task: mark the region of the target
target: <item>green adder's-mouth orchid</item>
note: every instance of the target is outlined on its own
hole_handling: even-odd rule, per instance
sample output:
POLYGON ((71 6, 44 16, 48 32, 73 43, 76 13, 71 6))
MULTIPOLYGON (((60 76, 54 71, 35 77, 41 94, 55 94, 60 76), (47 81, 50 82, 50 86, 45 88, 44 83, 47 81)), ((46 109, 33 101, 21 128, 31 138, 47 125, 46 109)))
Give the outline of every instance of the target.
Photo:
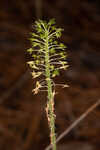
MULTIPOLYGON (((39 78, 39 79, 36 83, 36 87, 32 91, 36 94, 40 91, 47 91, 48 95, 48 99, 47 104, 46 111, 50 128, 50 132, 51 142, 53 150, 56 150, 56 143, 55 128, 55 124, 54 105, 55 87, 56 85, 58 85, 54 83, 53 78, 59 75, 60 70, 64 69, 65 70, 68 66, 66 59, 67 55, 65 50, 66 48, 66 46, 62 43, 60 43, 58 39, 61 37, 61 32, 62 34, 63 29, 55 27, 55 21, 56 20, 52 19, 48 22, 40 20, 35 22, 34 28, 34 32, 31 33, 31 37, 30 39, 32 47, 27 50, 27 51, 31 56, 31 60, 26 63, 30 66, 30 67, 32 71, 31 73, 33 78, 39 78)), ((61 84, 57 84, 62 86, 63 87, 68 87, 68 85, 61 84)))

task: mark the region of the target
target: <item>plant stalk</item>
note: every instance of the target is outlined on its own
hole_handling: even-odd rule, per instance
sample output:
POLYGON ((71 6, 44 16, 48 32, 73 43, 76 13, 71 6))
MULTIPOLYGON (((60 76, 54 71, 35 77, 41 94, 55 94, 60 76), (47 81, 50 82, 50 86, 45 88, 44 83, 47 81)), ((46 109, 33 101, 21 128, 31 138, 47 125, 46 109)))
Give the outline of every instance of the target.
POLYGON ((56 142, 55 127, 55 121, 54 106, 54 98, 52 85, 51 80, 50 73, 50 69, 49 56, 49 52, 48 37, 48 31, 46 31, 46 41, 45 48, 46 52, 45 55, 45 70, 46 76, 47 86, 48 96, 48 100, 46 110, 48 121, 50 128, 50 138, 52 146, 52 150, 56 150, 56 142))

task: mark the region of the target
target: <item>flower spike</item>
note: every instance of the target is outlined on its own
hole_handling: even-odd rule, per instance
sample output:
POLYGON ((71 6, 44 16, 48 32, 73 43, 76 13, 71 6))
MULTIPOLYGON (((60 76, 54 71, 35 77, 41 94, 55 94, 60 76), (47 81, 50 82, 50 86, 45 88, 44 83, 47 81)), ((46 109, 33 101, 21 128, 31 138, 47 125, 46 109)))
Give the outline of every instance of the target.
POLYGON ((30 67, 32 71, 31 74, 32 74, 32 78, 38 78, 36 83, 36 87, 31 91, 35 94, 38 94, 39 91, 47 91, 47 98, 48 98, 46 110, 48 121, 48 122, 50 129, 50 137, 53 150, 56 150, 56 142, 55 127, 55 123, 54 104, 54 97, 56 93, 55 90, 55 86, 61 86, 64 88, 69 86, 65 84, 55 84, 53 80, 53 78, 59 75, 60 74, 60 70, 64 70, 67 69, 68 65, 66 61, 67 56, 66 51, 65 52, 66 46, 62 43, 57 40, 61 37, 61 36, 63 29, 61 28, 57 28, 55 25, 55 19, 52 19, 48 22, 41 20, 35 21, 35 26, 34 24, 35 29, 34 32, 31 33, 31 37, 30 39, 32 47, 33 48, 29 48, 27 51, 31 56, 31 60, 26 63, 30 66, 30 67), (39 79, 42 78, 42 80, 39 79))

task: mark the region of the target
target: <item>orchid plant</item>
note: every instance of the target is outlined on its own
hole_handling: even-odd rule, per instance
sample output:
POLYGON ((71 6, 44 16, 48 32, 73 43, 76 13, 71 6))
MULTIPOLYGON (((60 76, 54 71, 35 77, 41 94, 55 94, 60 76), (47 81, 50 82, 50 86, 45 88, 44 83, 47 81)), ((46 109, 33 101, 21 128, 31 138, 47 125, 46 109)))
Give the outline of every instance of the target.
MULTIPOLYGON (((56 143, 55 124, 55 120, 54 105, 55 87, 56 85, 60 85, 54 83, 53 78, 59 75, 60 70, 62 69, 66 70, 68 66, 66 59, 67 55, 65 50, 66 48, 66 46, 62 43, 57 40, 61 37, 61 34, 63 30, 62 28, 57 28, 55 24, 55 20, 53 19, 52 19, 48 22, 41 20, 35 21, 34 27, 34 31, 31 33, 31 37, 30 39, 32 47, 27 50, 27 51, 31 56, 31 60, 26 63, 30 66, 30 67, 32 71, 31 74, 32 74, 32 78, 38 78, 36 82, 36 86, 32 91, 36 94, 40 91, 47 91, 47 101, 46 112, 50 129, 50 138, 53 150, 56 150, 56 143)), ((62 84, 60 84, 63 87, 68 87, 68 85, 62 84)))

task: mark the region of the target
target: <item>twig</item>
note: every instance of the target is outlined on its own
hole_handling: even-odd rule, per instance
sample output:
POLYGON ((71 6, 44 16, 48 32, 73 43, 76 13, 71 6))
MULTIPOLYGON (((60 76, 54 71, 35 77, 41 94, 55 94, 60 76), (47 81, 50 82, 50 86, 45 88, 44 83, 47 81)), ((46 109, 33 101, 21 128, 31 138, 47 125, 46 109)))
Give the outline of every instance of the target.
MULTIPOLYGON (((57 139, 56 142, 57 143, 66 135, 75 127, 79 124, 77 123, 80 123, 84 118, 85 120, 85 117, 95 109, 100 103, 100 98, 98 101, 89 108, 85 111, 87 112, 85 112, 77 119, 75 120, 77 121, 75 121, 62 133, 61 134, 57 139)), ((44 150, 50 150, 52 147, 51 143, 48 147, 47 145, 47 148, 44 150)))

